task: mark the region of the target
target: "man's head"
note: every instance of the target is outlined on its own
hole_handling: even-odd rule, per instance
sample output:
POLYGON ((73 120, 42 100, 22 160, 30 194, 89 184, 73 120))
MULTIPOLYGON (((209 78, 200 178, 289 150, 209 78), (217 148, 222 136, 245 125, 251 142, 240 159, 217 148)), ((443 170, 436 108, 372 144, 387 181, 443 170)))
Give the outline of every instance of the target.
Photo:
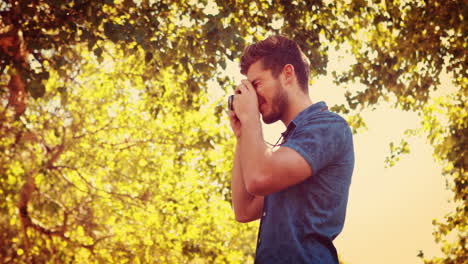
POLYGON ((278 36, 272 36, 260 42, 249 46, 245 49, 241 59, 241 73, 245 75, 254 87, 258 97, 259 110, 262 115, 263 121, 268 124, 273 123, 279 120, 283 120, 288 108, 289 98, 289 93, 296 94, 301 91, 307 96, 308 92, 309 62, 298 46, 295 42, 284 37, 278 36), (290 89, 294 87, 297 89, 290 89))
POLYGON ((309 61, 296 42, 285 37, 281 36, 271 36, 264 40, 246 47, 241 58, 240 66, 242 75, 246 75, 251 65, 260 60, 264 70, 271 70, 273 77, 278 78, 279 74, 283 71, 285 65, 290 64, 294 67, 294 71, 299 85, 304 93, 308 95, 308 82, 310 71, 310 65, 309 61))

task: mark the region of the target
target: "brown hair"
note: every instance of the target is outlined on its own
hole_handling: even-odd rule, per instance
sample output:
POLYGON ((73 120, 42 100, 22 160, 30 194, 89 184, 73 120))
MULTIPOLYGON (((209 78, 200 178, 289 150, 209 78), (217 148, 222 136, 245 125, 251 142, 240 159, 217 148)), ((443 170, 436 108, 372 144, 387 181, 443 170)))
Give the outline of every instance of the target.
POLYGON ((250 66, 259 60, 263 61, 262 62, 263 69, 267 69, 272 71, 272 75, 277 78, 286 64, 290 64, 294 66, 296 76, 297 76, 299 84, 304 92, 308 94, 308 82, 310 71, 310 65, 309 61, 296 42, 283 36, 271 36, 264 40, 246 47, 240 60, 241 74, 246 75, 250 66))

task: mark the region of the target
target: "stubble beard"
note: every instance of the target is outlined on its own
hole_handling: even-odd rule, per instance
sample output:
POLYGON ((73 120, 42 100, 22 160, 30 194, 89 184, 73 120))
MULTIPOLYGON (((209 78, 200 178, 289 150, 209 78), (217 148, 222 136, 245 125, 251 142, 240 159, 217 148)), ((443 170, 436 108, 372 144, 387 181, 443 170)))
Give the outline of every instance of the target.
POLYGON ((288 96, 285 90, 280 83, 278 86, 274 95, 273 98, 270 103, 270 107, 271 111, 262 115, 262 119, 265 124, 271 124, 281 119, 282 116, 286 110, 287 106, 288 98, 288 96))

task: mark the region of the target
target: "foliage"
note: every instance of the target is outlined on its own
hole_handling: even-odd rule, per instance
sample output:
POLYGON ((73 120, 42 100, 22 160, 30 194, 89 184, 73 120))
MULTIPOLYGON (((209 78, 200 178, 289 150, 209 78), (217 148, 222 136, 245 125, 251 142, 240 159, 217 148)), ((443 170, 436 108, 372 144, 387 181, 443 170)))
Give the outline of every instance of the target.
MULTIPOLYGON (((216 81, 225 92, 233 85, 232 78, 222 73, 227 61, 238 59, 244 45, 272 33, 286 34, 298 41, 313 64, 312 77, 326 73, 328 48, 349 48, 348 55, 356 61, 348 72, 335 73, 337 84, 360 82, 367 88, 363 91, 346 90, 347 105, 334 106, 334 110, 346 114, 355 132, 366 123, 355 111, 367 107, 376 107, 380 101, 394 102, 395 107, 419 113, 423 120, 420 131, 408 132, 428 136, 436 158, 446 165, 445 171, 459 206, 443 223, 437 223, 436 240, 445 243, 442 238, 454 230, 459 236, 453 245, 444 245, 446 259, 424 260, 428 263, 462 263, 467 259, 465 245, 467 218, 467 121, 466 16, 468 6, 464 0, 394 1, 277 1, 261 0, 251 1, 77 0, 71 1, 41 0, 0 2, 0 101, 3 108, 0 112, 0 182, 1 202, 0 259, 5 262, 40 261, 61 262, 84 259, 94 262, 120 261, 171 263, 242 263, 251 258, 254 250, 255 227, 233 224, 228 187, 232 144, 224 115, 224 103, 209 101, 208 81, 216 81), (443 98, 435 100, 430 95, 440 87, 440 73, 445 71, 451 75, 457 90, 443 98)), ((403 140, 399 146, 392 146, 390 164, 409 149, 403 140)))
POLYGON ((145 64, 141 63, 142 51, 126 59, 117 49, 111 52, 118 60, 105 59, 101 65, 85 50, 76 48, 87 60, 81 65, 81 75, 65 85, 56 72, 52 71, 43 97, 29 103, 26 111, 19 120, 13 121, 13 112, 4 113, 10 126, 3 129, 2 146, 2 194, 8 202, 2 202, 2 215, 9 217, 2 220, 2 254, 6 262, 56 261, 61 262, 87 259, 91 262, 132 262, 185 263, 192 260, 198 263, 237 263, 247 261, 254 251, 242 242, 254 238, 253 228, 237 225, 233 219, 229 201, 228 183, 229 165, 226 160, 232 157, 232 142, 227 141, 229 133, 226 126, 220 127, 214 113, 217 104, 209 104, 205 96, 196 96, 200 110, 184 110, 178 107, 183 99, 184 77, 177 80, 170 74, 161 72, 161 79, 144 82, 142 77, 128 78, 126 74, 141 75, 145 64), (167 87, 157 95, 149 91, 155 87, 167 87), (150 113, 157 105, 162 108, 156 117, 150 113))
POLYGON ((461 101, 459 95, 455 95, 438 98, 435 103, 424 108, 424 124, 423 129, 429 136, 429 140, 435 147, 434 157, 445 165, 443 173, 449 176, 451 181, 448 184, 454 193, 454 200, 456 203, 455 211, 447 215, 444 222, 434 220, 433 223, 437 228, 434 234, 436 242, 443 243, 442 250, 446 257, 428 260, 424 258, 424 262, 428 264, 447 263, 464 263, 468 261, 468 255, 466 246, 468 219, 468 189, 467 185, 468 177, 468 156, 467 152, 468 146, 467 142, 468 134, 468 102, 465 95, 463 101, 461 101), (442 123, 438 117, 443 114, 446 124, 442 123), (433 124, 440 122, 437 126, 433 124))

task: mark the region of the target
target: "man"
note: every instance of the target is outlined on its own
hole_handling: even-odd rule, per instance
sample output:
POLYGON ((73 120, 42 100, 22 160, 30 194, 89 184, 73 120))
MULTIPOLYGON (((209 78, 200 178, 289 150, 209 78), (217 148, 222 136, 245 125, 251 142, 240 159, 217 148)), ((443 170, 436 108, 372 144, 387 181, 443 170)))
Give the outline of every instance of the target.
POLYGON ((354 154, 351 131, 346 121, 338 115, 329 111, 324 102, 312 104, 308 94, 309 62, 295 42, 282 36, 273 36, 246 48, 241 58, 241 73, 247 77, 236 89, 233 102, 233 110, 229 114, 232 128, 237 140, 232 176, 232 198, 236 221, 247 222, 261 218, 255 259, 255 263, 290 263, 338 263, 337 253, 332 241, 342 230, 344 223, 349 189, 354 163, 354 154), (283 141, 279 148, 274 151, 265 145, 259 116, 268 124, 281 120, 287 128, 283 134, 283 141))

